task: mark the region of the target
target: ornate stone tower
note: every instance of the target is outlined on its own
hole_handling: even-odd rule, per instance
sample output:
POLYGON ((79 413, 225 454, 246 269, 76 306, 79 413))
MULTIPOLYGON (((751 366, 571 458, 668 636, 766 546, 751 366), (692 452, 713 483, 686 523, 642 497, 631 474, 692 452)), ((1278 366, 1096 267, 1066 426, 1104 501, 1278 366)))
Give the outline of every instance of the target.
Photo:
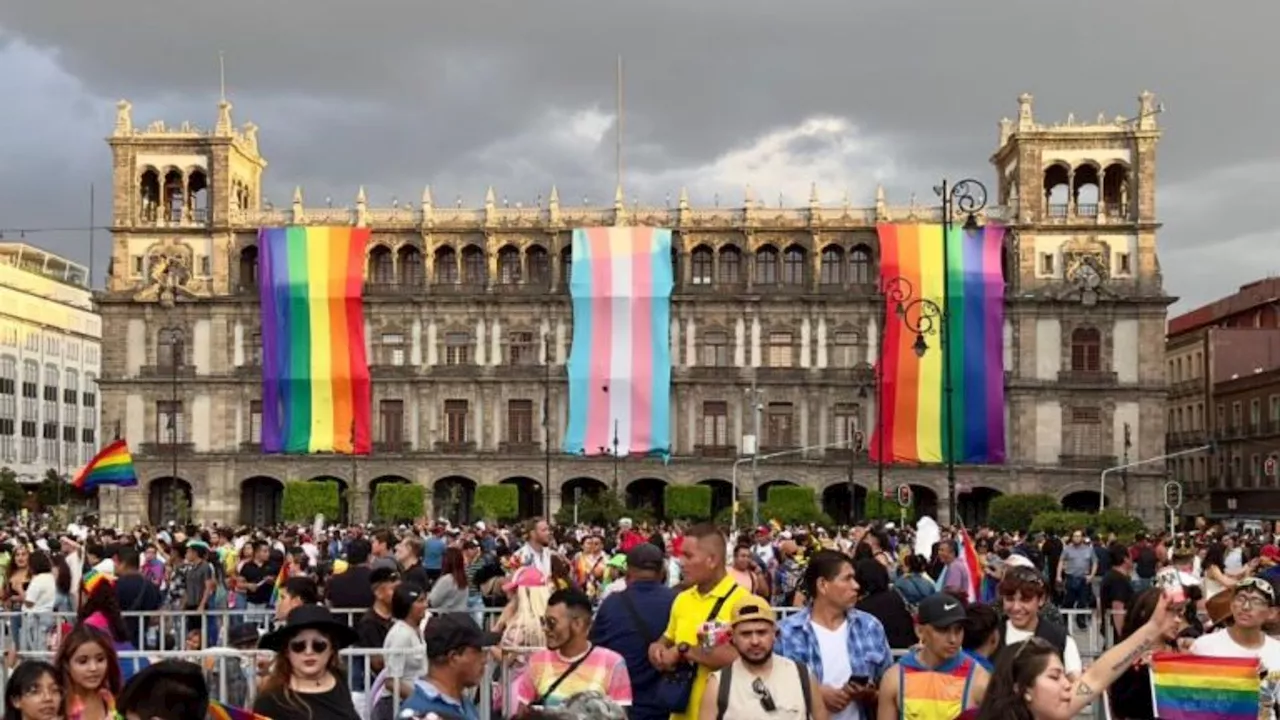
MULTIPOLYGON (((1097 509, 1100 470, 1164 453, 1164 374, 1160 350, 1169 298, 1163 290, 1156 249, 1155 154, 1160 134, 1155 117, 1161 110, 1150 92, 1139 96, 1137 116, 1081 122, 1070 114, 1064 123, 1044 124, 1035 119, 1031 94, 1019 97, 1017 119, 1000 121, 999 148, 993 156, 999 204, 1010 208, 1017 235, 1015 296, 1010 309, 1015 350, 1010 372, 1011 432, 1018 433, 1019 464, 1060 467, 1063 474, 1078 469, 1078 479, 1064 478, 1079 492, 1064 503, 1097 509)), ((1159 480, 1164 466, 1157 463, 1118 476, 1107 488, 1108 504, 1143 513, 1159 511, 1159 480)))

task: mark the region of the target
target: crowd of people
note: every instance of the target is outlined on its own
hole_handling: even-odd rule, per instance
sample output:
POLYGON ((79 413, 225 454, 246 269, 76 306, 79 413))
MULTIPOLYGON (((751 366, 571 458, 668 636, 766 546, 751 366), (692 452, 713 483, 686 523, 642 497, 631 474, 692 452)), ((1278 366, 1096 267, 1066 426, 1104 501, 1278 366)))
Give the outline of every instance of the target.
POLYGON ((704 720, 743 717, 825 720, 1071 718, 1102 701, 1116 720, 1155 719, 1149 665, 1153 652, 1260 659, 1259 717, 1275 718, 1280 672, 1276 593, 1280 556, 1273 534, 1237 534, 1208 526, 1187 534, 1139 536, 1127 544, 1083 527, 1064 536, 942 528, 934 535, 891 524, 865 523, 843 528, 763 526, 731 536, 710 524, 646 526, 622 518, 614 528, 558 527, 538 518, 514 527, 422 521, 398 526, 239 528, 171 525, 123 532, 103 527, 12 528, 0 533, 0 598, 6 609, 5 720, 199 719, 210 700, 276 720, 386 720, 404 717, 527 717, 704 720))

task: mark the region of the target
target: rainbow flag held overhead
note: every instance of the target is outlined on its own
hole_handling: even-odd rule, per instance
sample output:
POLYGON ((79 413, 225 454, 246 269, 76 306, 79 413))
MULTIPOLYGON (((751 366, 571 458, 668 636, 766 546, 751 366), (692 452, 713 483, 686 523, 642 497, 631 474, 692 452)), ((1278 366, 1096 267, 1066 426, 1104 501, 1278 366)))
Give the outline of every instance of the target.
POLYGON ((262 445, 264 452, 299 454, 324 452, 367 454, 371 448, 371 391, 365 344, 363 294, 365 251, 371 233, 368 228, 291 226, 282 228, 263 228, 259 232, 263 396, 262 445))
POLYGON ((615 453, 622 458, 633 453, 669 454, 671 446, 671 405, 670 299, 674 281, 671 254, 671 230, 646 227, 575 228, 572 238, 572 275, 570 285, 573 313, 572 347, 568 363, 569 414, 563 450, 574 455, 602 455, 615 453))
POLYGON ((73 479, 72 486, 83 492, 99 486, 133 487, 138 485, 138 479, 126 440, 117 439, 101 449, 73 479))
POLYGON ((1154 655, 1150 664, 1154 714, 1163 720, 1255 720, 1259 715, 1261 700, 1260 663, 1257 658, 1232 658, 1210 657, 1167 652, 1154 655))
POLYGON ((940 225, 909 223, 882 223, 877 227, 881 250, 880 279, 883 288, 899 277, 906 282, 898 287, 910 289, 905 319, 898 314, 899 302, 890 292, 885 295, 884 340, 879 369, 882 395, 877 426, 885 438, 872 437, 869 447, 872 459, 878 460, 883 442, 885 462, 939 463, 950 458, 959 463, 997 464, 1005 461, 1003 349, 1004 288, 1000 257, 1006 228, 994 224, 973 232, 955 226, 946 242, 948 297, 944 297, 943 231, 940 225), (932 321, 934 333, 921 336, 927 347, 922 355, 917 353, 917 335, 908 325, 929 325, 930 318, 921 316, 922 304, 910 304, 920 298, 934 303, 948 318, 944 329, 940 318, 932 321), (944 347, 950 359, 953 430, 948 434, 944 393, 944 347))
POLYGON ((253 712, 249 710, 225 704, 215 700, 210 700, 208 712, 209 716, 212 720, 270 720, 270 718, 253 712))

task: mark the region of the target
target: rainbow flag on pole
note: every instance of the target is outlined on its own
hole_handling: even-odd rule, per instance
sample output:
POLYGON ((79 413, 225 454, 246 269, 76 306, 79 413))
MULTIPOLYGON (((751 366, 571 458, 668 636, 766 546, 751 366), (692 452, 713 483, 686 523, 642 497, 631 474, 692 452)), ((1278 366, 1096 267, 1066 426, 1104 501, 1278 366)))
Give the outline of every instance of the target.
POLYGON ((1152 657, 1151 671, 1154 714, 1163 720, 1255 720, 1259 717, 1260 703, 1260 661, 1256 658, 1231 658, 1211 657, 1174 653, 1159 653, 1152 657))
POLYGON ((289 557, 287 553, 274 582, 270 603, 273 608, 278 602, 279 595, 285 583, 289 577, 289 557))
POLYGON ((573 313, 572 347, 568 363, 569 415, 563 451, 570 454, 600 455, 613 454, 616 428, 617 453, 621 458, 633 453, 669 453, 671 445, 671 405, 670 299, 674 281, 671 254, 671 230, 646 227, 603 227, 575 229, 572 238, 572 275, 570 285, 573 313))
MULTIPOLYGON (((1005 227, 993 224, 972 232, 955 226, 946 242, 948 297, 944 297, 943 231, 940 225, 909 223, 882 223, 877 227, 881 250, 880 279, 883 288, 899 277, 911 294, 904 307, 907 318, 899 316, 899 300, 886 293, 882 355, 880 363, 882 394, 880 426, 884 433, 885 462, 939 463, 952 456, 957 463, 1004 463, 1005 454, 1003 338, 1004 310, 1004 286, 1001 264, 1005 227), (945 330, 940 319, 933 319, 933 333, 922 335, 927 346, 923 354, 917 354, 917 336, 906 323, 928 325, 930 319, 921 320, 921 305, 910 302, 922 298, 935 304, 948 317, 945 330), (943 347, 950 356, 954 430, 947 432, 945 412, 943 347)), ((873 459, 878 459, 881 440, 874 437, 868 445, 873 459)))
POLYGON ((984 576, 984 565, 977 553, 973 540, 965 528, 961 528, 959 540, 961 557, 967 569, 969 580, 967 591, 969 602, 979 602, 981 583, 984 576))
POLYGON ((213 720, 271 720, 269 718, 245 709, 225 704, 215 700, 210 700, 208 715, 213 720))
POLYGON ((363 301, 365 250, 371 233, 367 227, 284 227, 259 230, 263 393, 262 442, 263 452, 299 454, 325 452, 368 454, 371 448, 371 391, 365 344, 363 301))
POLYGON ((101 486, 133 487, 139 483, 126 440, 118 439, 101 449, 89 463, 76 474, 72 486, 83 492, 101 486))

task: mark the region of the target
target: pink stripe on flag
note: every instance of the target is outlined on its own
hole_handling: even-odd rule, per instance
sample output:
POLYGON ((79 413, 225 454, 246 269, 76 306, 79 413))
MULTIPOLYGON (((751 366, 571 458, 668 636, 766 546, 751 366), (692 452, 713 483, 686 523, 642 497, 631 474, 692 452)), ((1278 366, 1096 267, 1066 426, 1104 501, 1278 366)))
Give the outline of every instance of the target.
POLYGON ((613 287, 612 281, 610 236, 608 228, 591 228, 587 230, 590 257, 587 265, 591 271, 591 349, 588 414, 584 438, 584 445, 588 453, 595 453, 599 447, 612 447, 612 429, 610 425, 610 395, 602 389, 608 385, 611 374, 612 319, 613 287))
POLYGON ((632 229, 633 245, 631 249, 632 279, 632 325, 631 416, 630 438, 629 448, 646 448, 653 444, 652 414, 653 368, 653 253, 653 228, 647 227, 632 229))

